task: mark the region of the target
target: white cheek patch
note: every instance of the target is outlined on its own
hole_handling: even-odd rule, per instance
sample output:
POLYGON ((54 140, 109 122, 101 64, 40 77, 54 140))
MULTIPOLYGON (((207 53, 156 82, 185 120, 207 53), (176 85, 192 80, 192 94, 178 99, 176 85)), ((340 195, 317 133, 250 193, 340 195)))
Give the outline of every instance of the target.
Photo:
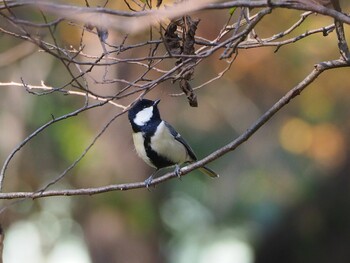
POLYGON ((152 117, 153 113, 153 106, 146 108, 136 114, 136 118, 135 116, 134 121, 137 125, 142 126, 146 124, 152 117))

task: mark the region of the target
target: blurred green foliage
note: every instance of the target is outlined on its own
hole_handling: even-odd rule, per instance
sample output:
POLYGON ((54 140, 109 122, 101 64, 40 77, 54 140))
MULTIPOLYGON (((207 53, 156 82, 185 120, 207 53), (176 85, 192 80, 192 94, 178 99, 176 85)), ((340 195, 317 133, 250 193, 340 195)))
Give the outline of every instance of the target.
MULTIPOLYGON (((66 198, 60 197, 37 201, 25 201, 5 211, 2 223, 10 233, 10 240, 17 242, 22 233, 12 232, 16 228, 23 229, 23 233, 39 233, 37 238, 43 262, 64 237, 76 238, 72 246, 85 252, 88 262, 213 262, 208 260, 213 258, 222 263, 266 262, 307 262, 330 262, 333 255, 345 241, 331 235, 333 224, 328 224, 334 213, 339 214, 350 207, 344 200, 349 200, 345 190, 337 192, 337 187, 326 187, 343 181, 349 171, 349 140, 350 124, 348 115, 350 102, 346 68, 325 73, 261 129, 253 138, 233 152, 209 165, 220 174, 220 179, 203 178, 200 173, 193 172, 180 180, 171 180, 148 191, 144 189, 127 192, 116 192, 88 197, 66 198), (315 261, 322 245, 317 242, 317 233, 331 236, 328 261, 315 261), (330 202, 331 209, 321 209, 323 202, 330 202), (288 251, 284 254, 296 261, 289 261, 280 251, 288 251)), ((173 124, 190 143, 200 158, 231 141, 244 131, 275 102, 309 73, 317 62, 338 57, 336 38, 333 33, 326 37, 319 34, 281 48, 278 52, 274 53, 275 48, 241 50, 231 70, 220 79, 197 91, 199 108, 189 108, 185 97, 170 98, 169 93, 178 92, 176 84, 164 83, 150 94, 150 98, 162 98, 160 106, 163 118, 173 124)), ((107 107, 92 110, 55 124, 38 135, 18 154, 9 167, 5 190, 37 189, 55 178, 80 156, 100 130, 119 110, 107 107)), ((82 161, 58 184, 51 188, 74 188, 145 180, 152 171, 136 155, 133 149, 129 124, 124 116, 111 125, 82 161)), ((35 97, 19 87, 1 87, 0 121, 2 129, 0 140, 0 156, 3 161, 11 150, 36 129, 47 122, 83 106, 84 98, 52 94, 35 97)), ((0 82, 19 81, 23 75, 26 83, 37 85, 43 80, 47 85, 58 87, 71 78, 63 65, 44 54, 35 53, 0 70, 0 82), (39 69, 31 74, 31 67, 39 69)), ((295 22, 300 13, 287 10, 275 10, 256 30, 259 36, 266 37, 284 30, 295 22)), ((213 39, 230 14, 226 10, 195 14, 201 19, 197 33, 206 38, 213 39)), ((199 65, 192 81, 193 85, 202 83, 222 70, 224 63, 213 58, 199 65)), ((81 37, 78 29, 64 22, 56 30, 59 41, 73 46, 81 37)), ((295 35, 333 23, 330 19, 319 16, 313 16, 296 31, 295 35)), ((1 54, 20 42, 16 39, 2 35, 1 54)), ((89 36, 86 43, 99 51, 100 47, 91 40, 94 36, 89 36)), ((348 223, 339 220, 337 228, 345 229, 348 223)), ((117 32, 110 32, 116 39, 120 38, 117 32)), ((344 251, 343 262, 350 259, 344 251)), ((3 205, 12 203, 4 200, 3 205)), ((92 80, 89 85, 95 87, 92 80)))

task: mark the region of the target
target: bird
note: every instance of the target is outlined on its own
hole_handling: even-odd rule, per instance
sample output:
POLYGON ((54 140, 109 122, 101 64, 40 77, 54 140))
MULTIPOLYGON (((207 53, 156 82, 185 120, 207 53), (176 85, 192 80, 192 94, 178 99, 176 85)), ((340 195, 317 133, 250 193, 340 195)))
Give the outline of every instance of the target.
MULTIPOLYGON (((144 183, 148 188, 157 172, 163 168, 175 166, 175 173, 180 177, 180 164, 196 162, 197 158, 194 152, 190 146, 176 130, 167 122, 162 120, 158 107, 160 101, 159 99, 154 101, 147 99, 140 99, 132 105, 128 112, 128 118, 132 128, 132 135, 135 149, 139 157, 148 165, 156 169, 154 173, 146 179, 144 183)), ((199 168, 201 172, 211 177, 219 177, 219 175, 210 169, 204 166, 199 168)))

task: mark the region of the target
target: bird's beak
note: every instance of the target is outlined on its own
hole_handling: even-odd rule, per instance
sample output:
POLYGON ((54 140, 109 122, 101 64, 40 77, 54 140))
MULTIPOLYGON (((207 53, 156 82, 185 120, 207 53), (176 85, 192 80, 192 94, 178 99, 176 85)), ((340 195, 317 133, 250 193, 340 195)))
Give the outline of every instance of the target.
POLYGON ((153 106, 159 105, 157 104, 161 101, 160 100, 159 98, 158 100, 154 101, 154 102, 153 106))

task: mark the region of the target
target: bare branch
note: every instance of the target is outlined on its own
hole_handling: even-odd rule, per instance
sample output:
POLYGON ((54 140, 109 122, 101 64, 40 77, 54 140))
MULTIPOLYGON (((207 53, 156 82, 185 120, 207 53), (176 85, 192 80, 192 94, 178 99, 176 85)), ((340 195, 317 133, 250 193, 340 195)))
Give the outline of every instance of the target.
MULTIPOLYGON (((182 168, 180 171, 181 177, 192 171, 209 163, 234 150, 246 141, 280 110, 288 104, 293 99, 297 96, 317 78, 322 73, 327 70, 343 67, 347 67, 348 65, 344 60, 333 60, 331 61, 327 61, 317 64, 312 72, 302 81, 288 92, 280 99, 240 136, 231 142, 217 150, 203 159, 182 168)), ((34 199, 38 198, 54 196, 65 196, 88 195, 93 195, 113 191, 123 191, 147 187, 145 182, 139 182, 135 183, 130 183, 110 185, 101 187, 64 190, 51 190, 36 192, 22 192, 0 193, 0 199, 7 199, 30 198, 34 199)), ((154 186, 170 179, 178 176, 175 172, 171 172, 153 180, 150 185, 154 186)))
POLYGON ((83 112, 94 108, 99 107, 107 103, 107 101, 90 105, 85 104, 84 106, 70 113, 61 116, 56 118, 56 117, 53 118, 49 121, 34 131, 17 146, 16 146, 8 156, 5 161, 1 170, 0 175, 0 191, 2 188, 5 177, 5 173, 7 169, 9 164, 17 152, 18 152, 33 138, 39 135, 40 133, 53 124, 67 119, 78 115, 83 112))
POLYGON ((95 137, 92 142, 88 145, 79 157, 67 168, 58 176, 53 180, 36 192, 41 193, 42 193, 48 189, 51 186, 55 184, 59 181, 66 176, 66 174, 74 168, 85 156, 88 152, 94 145, 97 141, 103 134, 107 129, 113 122, 113 121, 126 112, 127 111, 122 111, 113 117, 102 129, 95 137))
POLYGON ((124 110, 126 109, 126 106, 119 104, 107 99, 90 94, 86 94, 86 93, 68 90, 66 90, 59 88, 55 88, 48 86, 42 81, 40 86, 36 85, 32 85, 14 82, 0 83, 0 86, 4 86, 4 87, 8 86, 12 86, 23 87, 29 90, 39 90, 52 92, 55 91, 60 92, 66 95, 73 95, 86 97, 87 96, 92 99, 99 101, 108 103, 116 107, 120 108, 124 110))
POLYGON ((97 27, 115 28, 119 30, 134 33, 143 30, 149 26, 165 19, 170 19, 184 15, 195 11, 221 9, 228 9, 234 7, 239 7, 260 8, 264 7, 273 8, 284 8, 314 12, 332 17, 344 23, 350 24, 350 17, 342 13, 311 1, 301 0, 283 0, 275 1, 257 0, 253 1, 241 0, 229 1, 221 3, 216 3, 217 1, 192 0, 180 3, 171 7, 164 8, 160 8, 156 10, 148 10, 135 12, 133 11, 126 11, 114 10, 98 7, 82 7, 45 2, 29 1, 18 3, 13 3, 7 4, 8 8, 0 5, 0 9, 13 8, 23 6, 41 7, 40 9, 53 13, 65 18, 84 23, 91 23, 93 20, 93 25, 97 27))

